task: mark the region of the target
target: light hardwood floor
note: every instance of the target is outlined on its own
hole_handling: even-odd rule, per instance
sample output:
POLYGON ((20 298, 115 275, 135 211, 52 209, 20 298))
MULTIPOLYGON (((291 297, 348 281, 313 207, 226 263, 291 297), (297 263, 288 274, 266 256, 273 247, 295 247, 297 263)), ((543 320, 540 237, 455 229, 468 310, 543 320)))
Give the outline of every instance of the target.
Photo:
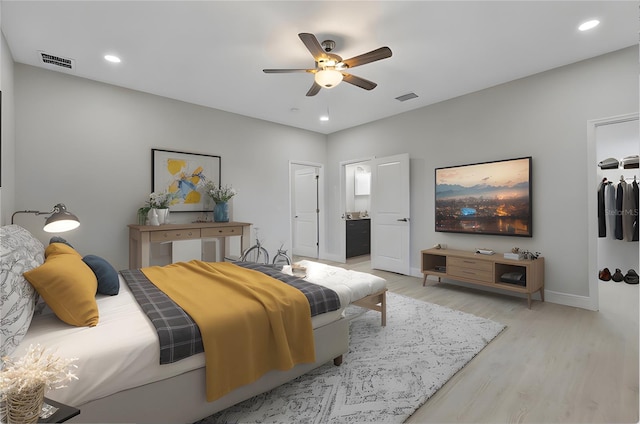
POLYGON ((612 282, 600 282, 600 311, 596 312, 539 301, 536 294, 531 310, 527 309, 526 299, 428 280, 427 287, 423 287, 421 279, 370 269, 368 256, 348 259, 347 264, 332 264, 383 276, 392 292, 456 309, 503 323, 508 327, 409 418, 408 423, 635 423, 639 421, 639 309, 638 286, 612 282))

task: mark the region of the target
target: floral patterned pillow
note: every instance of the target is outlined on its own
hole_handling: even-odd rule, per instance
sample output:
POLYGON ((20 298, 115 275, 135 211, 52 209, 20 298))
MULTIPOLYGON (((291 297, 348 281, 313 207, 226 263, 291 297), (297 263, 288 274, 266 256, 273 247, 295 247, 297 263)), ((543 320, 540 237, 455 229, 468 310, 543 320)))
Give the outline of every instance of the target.
POLYGON ((26 333, 32 320, 37 298, 37 293, 31 284, 23 277, 23 273, 42 265, 44 261, 44 245, 24 228, 16 225, 0 226, 0 356, 11 355, 26 333))

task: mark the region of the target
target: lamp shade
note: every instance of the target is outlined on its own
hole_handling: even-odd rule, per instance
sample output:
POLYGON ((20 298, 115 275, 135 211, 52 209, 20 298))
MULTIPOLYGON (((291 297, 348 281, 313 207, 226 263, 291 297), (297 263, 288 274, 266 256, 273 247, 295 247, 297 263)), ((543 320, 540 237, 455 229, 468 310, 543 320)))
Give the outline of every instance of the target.
POLYGON ((69 231, 79 227, 80 223, 78 218, 67 210, 65 205, 60 203, 54 206, 53 213, 51 216, 46 219, 43 229, 44 231, 52 233, 69 231))
POLYGON ((325 88, 332 88, 338 85, 342 81, 343 77, 342 73, 338 71, 330 69, 324 69, 326 70, 321 70, 315 73, 315 82, 319 85, 325 88))

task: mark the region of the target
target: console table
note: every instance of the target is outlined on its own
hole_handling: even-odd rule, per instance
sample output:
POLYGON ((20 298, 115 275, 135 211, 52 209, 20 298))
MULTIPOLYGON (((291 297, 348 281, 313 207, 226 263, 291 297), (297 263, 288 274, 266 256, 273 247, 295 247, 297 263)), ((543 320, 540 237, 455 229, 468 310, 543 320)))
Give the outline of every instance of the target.
POLYGON ((432 275, 438 277, 438 282, 442 278, 449 278, 454 280, 526 294, 528 301, 528 307, 531 308, 531 295, 536 292, 540 292, 540 298, 544 303, 544 257, 532 260, 522 259, 505 259, 502 254, 485 255, 467 251, 448 249, 433 249, 421 250, 421 271, 424 275, 423 286, 426 284, 427 276, 432 275), (510 282, 503 281, 502 276, 508 273, 518 273, 524 275, 524 281, 510 282))
POLYGON ((250 247, 250 232, 252 224, 241 222, 207 222, 205 223, 175 224, 169 224, 157 226, 139 225, 129 225, 129 269, 135 269, 150 266, 150 250, 151 243, 162 243, 183 240, 188 240, 212 238, 226 238, 236 236, 241 236, 241 252, 250 247))

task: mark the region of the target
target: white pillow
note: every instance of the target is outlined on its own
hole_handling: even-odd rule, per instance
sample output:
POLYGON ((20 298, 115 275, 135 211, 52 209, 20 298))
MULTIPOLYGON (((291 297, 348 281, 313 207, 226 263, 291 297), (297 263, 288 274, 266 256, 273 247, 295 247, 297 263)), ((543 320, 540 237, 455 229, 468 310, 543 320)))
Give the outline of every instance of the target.
POLYGON ((37 293, 31 284, 23 277, 23 273, 42 265, 44 261, 44 245, 24 228, 16 225, 0 226, 0 356, 11 355, 26 333, 32 319, 37 298, 37 293))

